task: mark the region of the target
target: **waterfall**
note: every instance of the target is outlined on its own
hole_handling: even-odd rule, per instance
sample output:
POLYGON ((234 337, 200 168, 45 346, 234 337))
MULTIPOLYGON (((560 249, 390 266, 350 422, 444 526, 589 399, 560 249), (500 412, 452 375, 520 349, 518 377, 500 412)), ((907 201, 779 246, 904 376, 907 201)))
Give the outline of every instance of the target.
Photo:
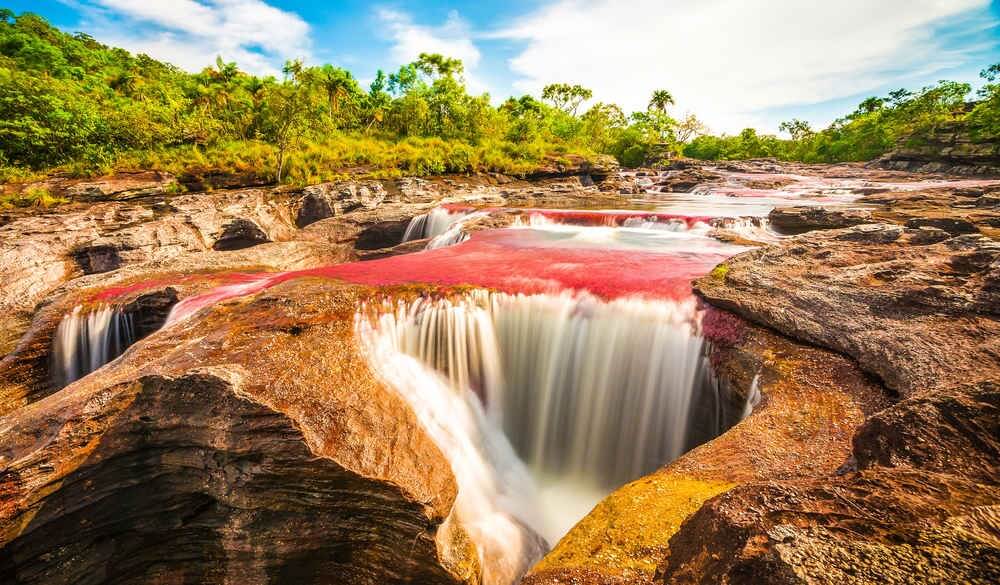
POLYGON ((403 242, 426 238, 432 238, 443 234, 456 221, 460 220, 466 214, 459 212, 452 212, 443 207, 436 207, 427 213, 413 217, 408 224, 403 237, 403 242))
POLYGON ((752 412, 755 407, 760 403, 762 396, 759 387, 759 383, 760 373, 757 373, 753 378, 747 395, 747 399, 741 414, 740 420, 747 418, 752 412))
MULTIPOLYGON (((504 434, 541 483, 544 501, 542 533, 551 540, 558 538, 608 491, 668 463, 687 450, 692 399, 706 365, 697 328, 698 316, 693 298, 678 302, 632 298, 604 301, 585 293, 515 295, 478 290, 452 297, 386 303, 371 328, 398 353, 410 357, 438 372, 454 396, 476 397, 485 407, 486 422, 504 434)), ((719 421, 704 421, 714 429, 719 421)))
POLYGON ((674 232, 685 232, 697 227, 703 229, 707 227, 704 223, 697 223, 693 226, 689 226, 688 222, 678 219, 669 219, 664 221, 660 221, 655 218, 650 219, 643 217, 632 217, 624 220, 621 227, 636 229, 649 229, 664 230, 674 232))
POLYGON ((477 219, 488 216, 488 212, 472 212, 474 213, 462 214, 449 225, 445 231, 440 234, 433 237, 426 246, 426 249, 434 249, 458 244, 468 240, 470 236, 464 229, 466 224, 477 219))
POLYGON ((406 242, 419 239, 430 238, 425 249, 434 249, 458 244, 470 238, 463 228, 465 224, 472 220, 487 216, 488 212, 471 212, 455 211, 442 207, 438 207, 425 214, 419 215, 411 219, 406 228, 402 241, 406 242))
MULTIPOLYGON (((420 361, 400 351, 398 339, 410 335, 396 329, 407 324, 398 322, 393 313, 383 314, 374 321, 364 317, 362 310, 356 318, 356 331, 376 374, 409 403, 422 426, 449 461, 458 486, 454 510, 462 526, 476 545, 485 585, 506 585, 516 582, 546 551, 545 544, 538 537, 540 512, 536 507, 537 498, 532 478, 501 431, 487 419, 478 398, 470 392, 456 392, 450 383, 420 361)), ((457 329, 463 331, 468 328, 455 321, 457 329)))
POLYGON ((60 387, 68 384, 99 368, 119 356, 135 341, 136 333, 131 314, 124 311, 121 306, 107 305, 100 305, 86 313, 81 306, 75 307, 72 312, 64 317, 56 329, 52 351, 52 369, 53 383, 60 387))
POLYGON ((776 242, 784 237, 779 234, 772 229, 769 219, 765 217, 746 216, 748 217, 740 217, 720 218, 712 221, 712 226, 730 231, 750 240, 765 242, 776 242))

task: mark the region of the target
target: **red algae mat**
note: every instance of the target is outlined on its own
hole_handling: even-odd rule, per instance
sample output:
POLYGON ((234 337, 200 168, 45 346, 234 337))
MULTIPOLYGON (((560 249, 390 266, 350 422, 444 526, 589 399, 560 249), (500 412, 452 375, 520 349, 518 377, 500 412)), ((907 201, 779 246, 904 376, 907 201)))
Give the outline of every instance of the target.
POLYGON ((204 294, 186 299, 176 306, 171 320, 182 319, 204 307, 226 299, 252 294, 297 278, 316 277, 374 286, 384 286, 422 283, 448 286, 469 285, 513 293, 533 294, 558 292, 564 290, 584 290, 607 299, 636 295, 644 297, 679 300, 691 295, 691 280, 705 274, 734 252, 732 247, 710 245, 704 250, 643 250, 576 245, 547 239, 534 230, 487 230, 474 233, 471 239, 458 245, 376 260, 335 265, 290 272, 229 275, 228 282, 204 294))

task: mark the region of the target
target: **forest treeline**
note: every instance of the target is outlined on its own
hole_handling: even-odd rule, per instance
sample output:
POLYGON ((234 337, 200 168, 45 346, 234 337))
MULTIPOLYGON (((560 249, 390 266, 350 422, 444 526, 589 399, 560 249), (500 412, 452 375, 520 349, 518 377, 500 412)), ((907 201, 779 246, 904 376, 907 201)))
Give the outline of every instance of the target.
POLYGON ((736 136, 710 136, 695 116, 672 117, 673 96, 666 90, 655 91, 646 110, 627 114, 615 104, 591 102, 592 93, 583 86, 557 83, 546 86, 540 96, 525 95, 493 105, 488 95, 469 94, 461 61, 429 53, 391 73, 380 71, 366 88, 347 70, 330 65, 307 66, 297 61, 287 63, 279 77, 253 76, 224 60, 193 74, 146 56, 103 45, 84 33, 63 33, 37 15, 0 9, 0 181, 16 180, 55 170, 82 176, 149 167, 178 173, 193 168, 269 173, 280 182, 302 184, 332 179, 346 172, 386 175, 488 171, 527 174, 547 159, 610 154, 629 167, 645 163, 653 153, 674 153, 709 159, 768 157, 816 162, 874 159, 905 136, 918 136, 947 121, 965 120, 981 140, 996 140, 1000 126, 1000 65, 982 72, 988 82, 969 105, 970 86, 949 81, 915 92, 897 91, 884 98, 869 98, 854 112, 819 132, 796 120, 781 125, 793 139, 762 135, 749 128, 736 136))

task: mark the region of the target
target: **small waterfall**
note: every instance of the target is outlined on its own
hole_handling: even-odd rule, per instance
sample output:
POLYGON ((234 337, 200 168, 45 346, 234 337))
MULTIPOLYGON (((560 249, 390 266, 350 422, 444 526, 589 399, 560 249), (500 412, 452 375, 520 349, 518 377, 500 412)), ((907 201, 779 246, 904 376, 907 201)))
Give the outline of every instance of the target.
POLYGON ((100 305, 86 313, 81 306, 75 307, 71 313, 63 318, 56 330, 52 351, 52 371, 53 383, 57 386, 62 387, 88 374, 121 355, 136 340, 136 331, 131 314, 124 311, 121 306, 109 305, 100 305))
POLYGON ((405 242, 427 238, 431 239, 424 248, 433 249, 459 244, 469 239, 469 235, 464 230, 465 223, 489 215, 485 212, 472 212, 454 211, 444 207, 438 207, 425 214, 419 215, 411 219, 406 228, 402 241, 405 242))
POLYGON ((427 213, 413 217, 408 224, 403 237, 403 242, 426 238, 433 238, 445 233, 452 224, 464 218, 466 214, 461 212, 453 212, 443 207, 436 207, 427 213))
POLYGON ((759 382, 760 374, 758 373, 753 378, 747 395, 747 399, 741 414, 740 420, 747 418, 752 412, 755 407, 760 403, 762 396, 759 387, 759 382))
POLYGON ((426 249, 435 249, 459 244, 471 238, 465 230, 465 226, 470 222, 488 215, 486 212, 474 212, 467 214, 463 214, 457 219, 452 222, 444 232, 432 238, 426 245, 426 249))
POLYGON ((660 221, 655 218, 633 217, 627 219, 622 223, 622 227, 636 229, 657 230, 661 230, 673 232, 685 232, 697 228, 703 229, 707 227, 704 223, 696 223, 692 226, 689 226, 688 222, 678 219, 671 219, 660 221))
POLYGON ((762 242, 776 242, 784 237, 773 230, 767 217, 748 216, 744 217, 720 218, 712 221, 712 226, 733 232, 747 239, 762 242))

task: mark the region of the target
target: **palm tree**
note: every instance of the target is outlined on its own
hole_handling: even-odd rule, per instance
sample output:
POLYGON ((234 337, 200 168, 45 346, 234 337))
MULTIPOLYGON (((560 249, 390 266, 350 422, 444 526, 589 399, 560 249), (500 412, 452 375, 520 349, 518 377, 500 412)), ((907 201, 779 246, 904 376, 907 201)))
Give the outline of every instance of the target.
POLYGON ((354 84, 353 78, 349 72, 343 69, 327 64, 320 69, 320 83, 327 94, 330 107, 330 119, 333 124, 335 116, 339 114, 342 100, 350 94, 354 84))
POLYGON ((657 110, 663 113, 665 113, 668 106, 675 104, 675 101, 671 93, 667 90, 661 90, 655 90, 648 105, 648 109, 653 110, 657 110))

